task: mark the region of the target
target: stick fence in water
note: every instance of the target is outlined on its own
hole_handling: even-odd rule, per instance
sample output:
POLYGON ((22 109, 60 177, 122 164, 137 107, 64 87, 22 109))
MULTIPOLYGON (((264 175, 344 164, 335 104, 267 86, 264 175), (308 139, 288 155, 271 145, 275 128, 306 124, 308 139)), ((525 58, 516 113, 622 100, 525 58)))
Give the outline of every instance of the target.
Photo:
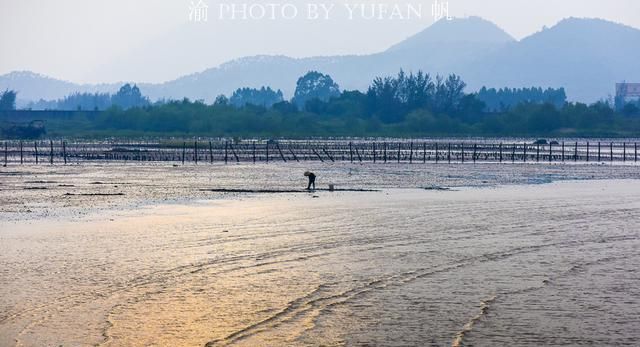
POLYGON ((3 166, 27 164, 74 164, 92 162, 167 162, 184 165, 188 164, 281 163, 312 161, 329 163, 336 162, 367 163, 406 163, 410 164, 427 163, 468 163, 487 162, 504 163, 605 162, 638 163, 638 146, 636 142, 611 142, 565 141, 548 144, 541 144, 522 142, 481 142, 459 141, 403 141, 331 140, 298 141, 294 140, 270 141, 243 141, 238 143, 230 141, 210 140, 159 142, 70 142, 62 140, 38 140, 34 141, 3 141, 3 166))

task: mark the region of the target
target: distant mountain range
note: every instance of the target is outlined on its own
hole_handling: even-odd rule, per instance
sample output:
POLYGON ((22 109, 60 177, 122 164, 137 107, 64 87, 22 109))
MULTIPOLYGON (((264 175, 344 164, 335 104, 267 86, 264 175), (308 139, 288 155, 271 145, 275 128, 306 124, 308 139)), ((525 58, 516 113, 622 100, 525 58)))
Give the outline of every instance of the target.
MULTIPOLYGON (((598 19, 566 19, 551 27, 518 41, 494 24, 478 17, 450 20, 443 20, 378 54, 302 58, 298 59, 284 56, 257 56, 240 58, 203 71, 158 84, 139 83, 140 90, 152 99, 165 98, 179 99, 186 97, 212 102, 218 94, 230 95, 236 88, 269 86, 281 89, 288 98, 293 94, 297 78, 310 70, 317 70, 331 75, 341 88, 365 90, 374 77, 395 74, 400 68, 413 71, 420 69, 431 74, 459 74, 468 84, 468 92, 484 87, 565 87, 570 100, 593 102, 614 93, 614 83, 622 81, 640 81, 640 30, 623 25, 598 19)), ((123 83, 101 84, 97 85, 79 84, 58 80, 30 72, 13 72, 0 76, 0 89, 16 89, 22 104, 29 100, 60 98, 74 92, 115 92, 123 83)))

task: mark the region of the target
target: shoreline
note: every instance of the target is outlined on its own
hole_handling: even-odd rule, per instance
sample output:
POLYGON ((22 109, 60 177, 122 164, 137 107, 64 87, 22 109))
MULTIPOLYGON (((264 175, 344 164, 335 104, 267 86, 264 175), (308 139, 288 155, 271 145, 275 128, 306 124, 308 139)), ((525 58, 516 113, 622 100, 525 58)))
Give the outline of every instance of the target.
MULTIPOLYGON (((106 209, 116 211, 161 204, 180 204, 206 200, 216 200, 252 198, 270 194, 310 194, 303 189, 306 184, 304 177, 294 174, 307 168, 305 164, 284 166, 262 165, 257 168, 251 165, 173 167, 153 165, 143 166, 109 165, 81 166, 26 166, 20 170, 0 168, 0 190, 3 196, 0 206, 0 214, 4 219, 19 222, 47 218, 67 218, 72 219, 102 211, 106 209)), ((517 166, 483 163, 473 166, 458 164, 436 166, 427 164, 379 166, 356 164, 317 165, 312 169, 321 173, 318 192, 326 192, 323 187, 330 183, 336 184, 335 194, 352 192, 365 193, 392 189, 441 190, 544 184, 561 181, 639 179, 635 166, 581 165, 556 165, 517 166)))

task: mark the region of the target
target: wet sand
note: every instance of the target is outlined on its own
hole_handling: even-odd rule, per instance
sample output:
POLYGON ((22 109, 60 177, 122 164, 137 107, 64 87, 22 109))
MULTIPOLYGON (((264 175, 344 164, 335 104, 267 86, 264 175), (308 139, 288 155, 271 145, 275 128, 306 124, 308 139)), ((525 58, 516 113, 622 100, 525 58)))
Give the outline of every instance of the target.
POLYGON ((232 345, 251 346, 349 346, 372 345, 397 346, 541 346, 635 346, 640 342, 640 181, 632 179, 638 167, 566 166, 466 166, 376 168, 339 166, 315 169, 343 188, 379 188, 380 192, 319 192, 307 194, 255 194, 206 192, 203 188, 275 189, 305 183, 295 167, 254 169, 242 166, 223 168, 185 168, 181 171, 168 167, 116 168, 34 168, 3 177, 0 233, 0 346, 21 346, 204 346, 232 345), (432 186, 454 187, 446 191, 421 189, 432 186), (32 185, 48 189, 20 189, 32 185), (88 195, 94 193, 123 195, 88 195))

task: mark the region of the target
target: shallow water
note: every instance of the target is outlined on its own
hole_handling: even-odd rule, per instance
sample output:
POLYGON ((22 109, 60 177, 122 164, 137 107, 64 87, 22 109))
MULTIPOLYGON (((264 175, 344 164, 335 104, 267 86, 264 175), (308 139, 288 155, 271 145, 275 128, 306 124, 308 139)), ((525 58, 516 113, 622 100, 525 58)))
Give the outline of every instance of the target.
MULTIPOLYGON (((96 169, 94 174, 65 172, 50 180, 77 184, 73 191, 114 190, 104 183, 148 181, 148 188, 126 188, 124 199, 145 198, 154 203, 97 211, 80 217, 68 212, 97 198, 89 195, 62 203, 56 200, 67 186, 45 190, 43 210, 56 212, 35 218, 14 209, 30 197, 33 191, 16 189, 34 174, 3 181, 3 190, 13 186, 0 228, 0 346, 87 345, 124 346, 208 346, 229 345, 254 346, 380 345, 389 346, 584 346, 637 346, 640 340, 640 180, 589 180, 518 186, 533 177, 587 178, 600 175, 633 175, 633 168, 585 167, 552 167, 531 172, 520 168, 469 166, 469 170, 433 170, 415 165, 410 172, 386 171, 355 179, 354 168, 336 167, 319 177, 335 175, 340 187, 385 187, 381 192, 319 192, 312 194, 239 195, 198 192, 206 170, 187 172, 184 186, 178 187, 172 171, 161 181, 152 180, 166 168, 145 168, 147 175, 130 172, 121 176, 96 169), (179 190, 190 192, 190 200, 160 204, 153 199, 180 196, 179 190), (431 184, 458 187, 450 191, 414 189, 431 184), (387 188, 412 176, 405 189, 387 188), (170 186, 178 193, 162 195, 162 186, 170 186)), ((224 181, 221 177, 238 177, 232 172, 210 172, 208 187, 255 187, 277 181, 285 188, 290 180, 298 183, 297 172, 281 176, 287 167, 258 172, 239 166, 230 170, 240 170, 256 180, 224 181)), ((100 197, 96 206, 112 206, 100 197)))

